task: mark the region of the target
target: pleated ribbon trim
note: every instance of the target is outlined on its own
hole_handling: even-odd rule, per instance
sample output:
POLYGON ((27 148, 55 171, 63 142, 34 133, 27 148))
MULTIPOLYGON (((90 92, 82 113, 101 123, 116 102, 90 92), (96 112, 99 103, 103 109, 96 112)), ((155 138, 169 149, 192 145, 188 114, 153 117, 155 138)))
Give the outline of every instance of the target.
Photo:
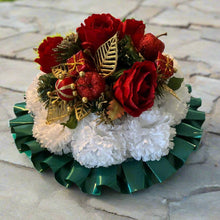
MULTIPOLYGON (((108 187, 116 191, 129 194, 146 188, 156 183, 160 183, 162 182, 174 174, 184 164, 191 153, 198 148, 201 139, 202 133, 201 127, 205 119, 205 113, 197 110, 197 108, 201 106, 201 99, 197 98, 191 97, 189 109, 185 119, 180 124, 176 126, 177 135, 174 139, 174 147, 167 156, 163 156, 159 161, 150 161, 146 162, 129 159, 121 164, 108 167, 91 168, 91 169, 84 167, 74 160, 71 154, 61 155, 55 155, 44 148, 41 147, 32 134, 34 119, 25 107, 26 103, 24 102, 15 104, 14 111, 16 118, 9 121, 11 132, 18 150, 21 153, 25 153, 32 162, 34 167, 40 172, 43 172, 48 169, 51 169, 54 174, 56 180, 65 187, 70 187, 75 184, 84 192, 93 195, 101 195, 102 190, 104 187, 108 187)), ((189 92, 191 92, 191 86, 188 85, 189 92)))

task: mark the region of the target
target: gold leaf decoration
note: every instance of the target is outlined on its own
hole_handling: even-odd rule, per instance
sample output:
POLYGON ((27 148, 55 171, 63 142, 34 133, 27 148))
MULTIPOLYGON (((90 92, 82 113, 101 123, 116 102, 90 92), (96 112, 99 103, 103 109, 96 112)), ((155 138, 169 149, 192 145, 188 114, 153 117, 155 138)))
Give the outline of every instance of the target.
POLYGON ((111 75, 115 70, 117 66, 118 54, 118 41, 117 32, 115 35, 99 47, 96 52, 95 57, 95 63, 98 70, 103 77, 107 77, 111 75))
POLYGON ((172 95, 177 99, 180 101, 182 101, 180 99, 174 91, 169 87, 165 84, 162 85, 164 90, 168 92, 172 95))
POLYGON ((90 114, 91 110, 89 108, 88 104, 86 104, 82 102, 79 102, 75 104, 75 113, 77 121, 79 121, 86 117, 86 116, 90 114))
POLYGON ((68 65, 63 63, 64 64, 60 64, 56 66, 52 67, 52 72, 55 77, 59 79, 62 79, 68 76, 68 65))
POLYGON ((108 117, 112 120, 114 120, 120 118, 124 115, 125 111, 121 105, 114 99, 111 101, 110 102, 108 108, 108 113, 107 111, 108 117))
POLYGON ((63 100, 61 100, 57 98, 51 97, 49 103, 47 118, 47 124, 50 124, 59 120, 61 120, 70 115, 71 111, 70 113, 68 110, 67 102, 63 100))

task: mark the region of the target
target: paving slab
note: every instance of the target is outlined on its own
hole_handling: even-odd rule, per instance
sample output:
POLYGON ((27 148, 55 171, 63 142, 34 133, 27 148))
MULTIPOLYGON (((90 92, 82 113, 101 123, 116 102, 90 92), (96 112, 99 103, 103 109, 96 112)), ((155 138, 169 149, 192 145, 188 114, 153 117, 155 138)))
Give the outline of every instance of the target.
POLYGON ((0 27, 0 40, 6 38, 13 36, 19 33, 18 31, 12 28, 6 27, 0 27))
POLYGON ((205 63, 208 63, 211 67, 211 71, 214 72, 220 72, 220 64, 218 60, 218 55, 215 54, 220 54, 220 45, 219 43, 205 40, 197 40, 181 46, 177 48, 174 48, 171 50, 174 55, 178 58, 182 58, 186 57, 189 59, 187 60, 197 61, 201 61, 205 63))
POLYGON ((0 64, 1 68, 0 77, 1 77, 0 86, 4 88, 9 88, 15 90, 22 91, 26 91, 28 87, 32 81, 39 71, 39 67, 33 62, 29 62, 25 61, 8 59, 4 58, 0 58, 0 64))
POLYGON ((194 24, 203 26, 207 26, 220 27, 220 18, 217 13, 205 13, 195 9, 187 5, 180 5, 176 8, 172 8, 168 9, 151 19, 150 22, 154 24, 166 25, 169 26, 186 27, 190 25, 190 24, 194 24))
POLYGON ((210 113, 214 105, 214 101, 220 96, 220 80, 218 79, 213 79, 201 76, 195 76, 190 79, 190 82, 192 86, 192 96, 202 98, 202 106, 198 109, 207 113, 210 113))
MULTIPOLYGON (((56 10, 49 8, 41 8, 37 7, 30 10, 30 7, 19 6, 15 6, 9 11, 10 17, 11 17, 15 20, 27 21, 29 25, 33 25, 36 27, 37 31, 43 34, 43 35, 42 39, 45 35, 54 34, 58 34, 56 33, 64 34, 67 32, 74 31, 80 24, 88 15, 87 13, 80 13, 68 12, 60 10, 56 10)), ((51 5, 55 5, 53 4, 51 3, 51 5)))
POLYGON ((115 0, 107 1, 98 0, 88 1, 87 0, 75 1, 74 2, 70 0, 62 1, 57 0, 53 1, 48 1, 40 0, 36 2, 37 1, 22 0, 24 1, 19 1, 15 4, 20 5, 25 5, 37 7, 46 7, 51 8, 68 11, 86 13, 110 13, 116 17, 124 18, 122 17, 124 17, 137 6, 139 1, 130 0, 122 1, 115 0))
POLYGON ((170 203, 170 210, 169 217, 170 215, 170 220, 174 220, 178 219, 179 220, 183 220, 187 219, 194 220, 198 219, 202 220, 206 220, 211 219, 215 220, 219 219, 220 211, 219 206, 220 208, 220 192, 209 192, 211 193, 206 193, 198 195, 192 196, 191 197, 179 202, 174 202, 170 203))
MULTIPOLYGON (((25 33, 23 34, 19 34, 19 35, 8 38, 5 39, 0 41, 0 55, 4 56, 15 57, 16 57, 16 53, 23 50, 28 48, 32 48, 33 54, 34 54, 33 48, 38 46, 40 42, 44 39, 45 36, 40 34, 34 33, 25 33)), ((28 60, 28 57, 27 58, 28 60)))
POLYGON ((219 13, 220 3, 220 1, 216 0, 211 0, 207 5, 207 1, 205 0, 196 0, 192 1, 189 1, 188 5, 197 9, 204 12, 217 13, 219 13))
POLYGON ((220 100, 219 98, 216 102, 212 113, 212 117, 210 118, 207 130, 211 132, 220 134, 220 100))

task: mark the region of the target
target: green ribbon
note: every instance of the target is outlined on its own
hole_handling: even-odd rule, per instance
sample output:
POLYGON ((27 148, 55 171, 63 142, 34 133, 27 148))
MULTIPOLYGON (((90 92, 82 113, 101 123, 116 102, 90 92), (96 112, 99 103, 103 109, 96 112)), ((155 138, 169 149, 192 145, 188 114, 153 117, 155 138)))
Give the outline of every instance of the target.
MULTIPOLYGON (((32 134, 32 129, 34 121, 32 115, 28 113, 25 102, 15 104, 14 108, 14 112, 17 117, 9 121, 13 138, 20 153, 25 153, 32 162, 34 166, 39 172, 43 172, 48 169, 51 169, 54 174, 55 178, 58 182, 66 187, 69 187, 76 184, 83 192, 94 195, 100 195, 104 187, 108 187, 116 191, 123 193, 132 193, 148 187, 156 183, 160 183, 162 182, 171 176, 184 164, 188 157, 199 145, 202 134, 201 127, 205 119, 205 113, 197 110, 197 108, 201 106, 201 99, 191 97, 188 113, 182 123, 176 126, 177 135, 174 139, 174 147, 167 156, 162 157, 159 161, 150 161, 146 162, 129 159, 121 164, 108 167, 102 167, 89 169, 81 165, 69 155, 55 155, 46 149, 41 147, 32 134)), ((191 92, 191 86, 188 85, 189 92, 191 92)))

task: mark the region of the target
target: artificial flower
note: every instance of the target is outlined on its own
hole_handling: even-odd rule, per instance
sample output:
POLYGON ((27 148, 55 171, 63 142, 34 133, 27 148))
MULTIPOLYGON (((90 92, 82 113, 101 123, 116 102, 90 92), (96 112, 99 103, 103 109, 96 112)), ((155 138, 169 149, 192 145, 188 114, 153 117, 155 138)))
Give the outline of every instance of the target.
POLYGON ((56 54, 53 50, 56 46, 62 42, 63 38, 64 37, 57 36, 53 37, 49 37, 45 38, 38 48, 38 51, 39 57, 34 60, 36 62, 41 65, 40 66, 41 71, 45 72, 46 73, 51 73, 51 67, 55 66, 59 64, 56 59, 56 54))
POLYGON ((90 16, 83 22, 86 24, 81 24, 81 26, 77 28, 77 32, 80 40, 84 49, 89 48, 94 52, 98 49, 98 47, 104 43, 116 33, 119 29, 121 25, 121 20, 119 19, 114 18, 112 15, 108 14, 94 14, 90 16))
POLYGON ((156 68, 154 63, 150 61, 144 61, 142 62, 137 62, 133 64, 132 68, 125 71, 119 78, 116 82, 113 88, 115 97, 121 104, 127 113, 134 117, 138 117, 142 112, 148 110, 153 106, 155 97, 155 90, 157 86, 157 77, 156 68))

